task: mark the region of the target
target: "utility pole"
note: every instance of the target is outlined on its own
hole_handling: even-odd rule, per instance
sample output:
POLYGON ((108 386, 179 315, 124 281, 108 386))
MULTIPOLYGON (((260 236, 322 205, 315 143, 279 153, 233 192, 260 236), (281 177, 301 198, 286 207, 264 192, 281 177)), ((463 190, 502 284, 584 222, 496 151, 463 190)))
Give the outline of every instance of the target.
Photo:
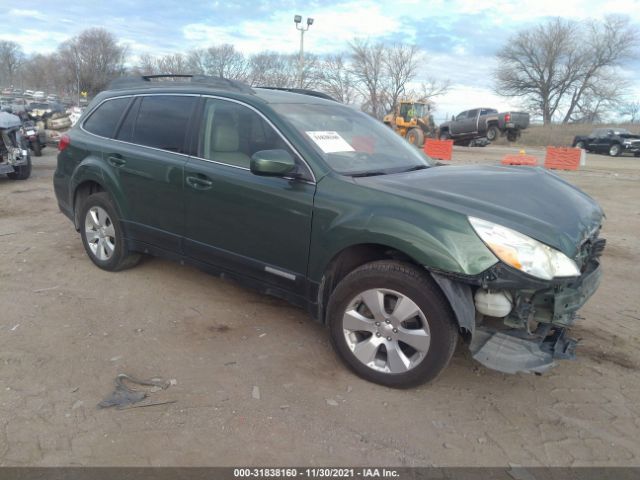
POLYGON ((294 15, 294 22, 296 25, 296 29, 300 31, 300 45, 298 67, 298 87, 301 88, 303 87, 303 81, 304 59, 304 33, 309 30, 309 27, 313 24, 314 20, 313 18, 307 18, 306 23, 306 29, 302 22, 302 15, 294 15))

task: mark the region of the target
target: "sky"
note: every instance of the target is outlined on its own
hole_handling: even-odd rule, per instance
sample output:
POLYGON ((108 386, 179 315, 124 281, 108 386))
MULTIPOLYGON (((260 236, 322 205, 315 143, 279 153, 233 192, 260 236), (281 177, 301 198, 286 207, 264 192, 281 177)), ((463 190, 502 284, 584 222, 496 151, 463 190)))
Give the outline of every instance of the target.
MULTIPOLYGON (((137 56, 147 53, 157 55, 179 52, 228 42, 244 53, 251 54, 265 49, 289 53, 298 52, 300 38, 293 21, 294 14, 314 18, 314 23, 305 35, 305 51, 321 55, 346 50, 348 42, 356 38, 393 42, 399 41, 418 45, 424 52, 419 77, 451 80, 452 88, 446 95, 437 99, 436 121, 478 105, 504 110, 518 108, 518 103, 493 94, 491 73, 495 66, 495 53, 516 32, 556 16, 574 20, 599 19, 610 13, 626 14, 640 27, 640 0, 533 0, 480 2, 472 0, 401 0, 387 1, 365 0, 241 0, 231 1, 119 0, 101 1, 79 0, 24 2, 0 0, 4 27, 0 31, 0 39, 18 42, 27 54, 52 52, 63 41, 90 27, 103 27, 115 34, 123 44, 128 45, 132 62, 137 56)), ((640 78, 640 62, 633 62, 625 73, 630 79, 640 78)), ((633 93, 640 98, 640 80, 635 80, 633 93)))

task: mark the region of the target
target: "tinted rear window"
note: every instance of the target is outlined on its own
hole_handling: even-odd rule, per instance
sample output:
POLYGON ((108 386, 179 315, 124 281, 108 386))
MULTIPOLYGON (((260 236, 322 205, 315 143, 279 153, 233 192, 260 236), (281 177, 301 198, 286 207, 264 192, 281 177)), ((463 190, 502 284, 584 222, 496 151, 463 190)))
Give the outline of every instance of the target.
POLYGON ((123 114, 126 107, 131 99, 129 98, 120 98, 106 101, 95 110, 84 124, 84 129, 94 134, 109 138, 113 136, 116 127, 123 114))
POLYGON ((137 116, 131 142, 138 144, 176 152, 183 153, 188 124, 196 99, 195 97, 183 96, 161 95, 157 96, 149 96, 142 98, 137 116))

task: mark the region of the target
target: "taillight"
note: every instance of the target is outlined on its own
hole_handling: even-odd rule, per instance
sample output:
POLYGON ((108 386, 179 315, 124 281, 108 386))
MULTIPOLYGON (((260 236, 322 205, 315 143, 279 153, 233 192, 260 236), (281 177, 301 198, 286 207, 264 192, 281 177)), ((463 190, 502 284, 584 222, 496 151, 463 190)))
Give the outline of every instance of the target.
POLYGON ((62 135, 60 139, 58 144, 58 148, 59 152, 61 152, 65 150, 70 144, 70 139, 69 135, 65 134, 66 135, 62 135))
POLYGON ((506 113, 504 118, 505 122, 510 122, 511 120, 511 118, 510 113, 506 113))

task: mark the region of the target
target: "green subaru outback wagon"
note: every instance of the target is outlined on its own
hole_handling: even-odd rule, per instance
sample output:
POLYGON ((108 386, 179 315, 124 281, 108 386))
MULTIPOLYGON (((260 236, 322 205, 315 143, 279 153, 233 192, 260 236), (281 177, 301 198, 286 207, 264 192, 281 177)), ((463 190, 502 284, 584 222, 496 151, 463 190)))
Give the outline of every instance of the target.
POLYGON ((307 310, 314 319, 328 326, 333 346, 346 365, 363 378, 392 387, 407 387, 434 379, 447 365, 460 339, 478 362, 503 372, 545 372, 557 359, 574 358, 576 343, 568 333, 578 310, 596 290, 601 276, 599 261, 605 242, 599 236, 604 212, 592 198, 549 171, 538 168, 491 166, 439 166, 377 120, 315 92, 256 88, 224 79, 189 76, 165 82, 151 77, 121 78, 96 97, 75 127, 60 142, 54 185, 60 209, 74 222, 90 259, 100 268, 115 272, 135 265, 142 253, 183 261, 286 300, 307 310))

